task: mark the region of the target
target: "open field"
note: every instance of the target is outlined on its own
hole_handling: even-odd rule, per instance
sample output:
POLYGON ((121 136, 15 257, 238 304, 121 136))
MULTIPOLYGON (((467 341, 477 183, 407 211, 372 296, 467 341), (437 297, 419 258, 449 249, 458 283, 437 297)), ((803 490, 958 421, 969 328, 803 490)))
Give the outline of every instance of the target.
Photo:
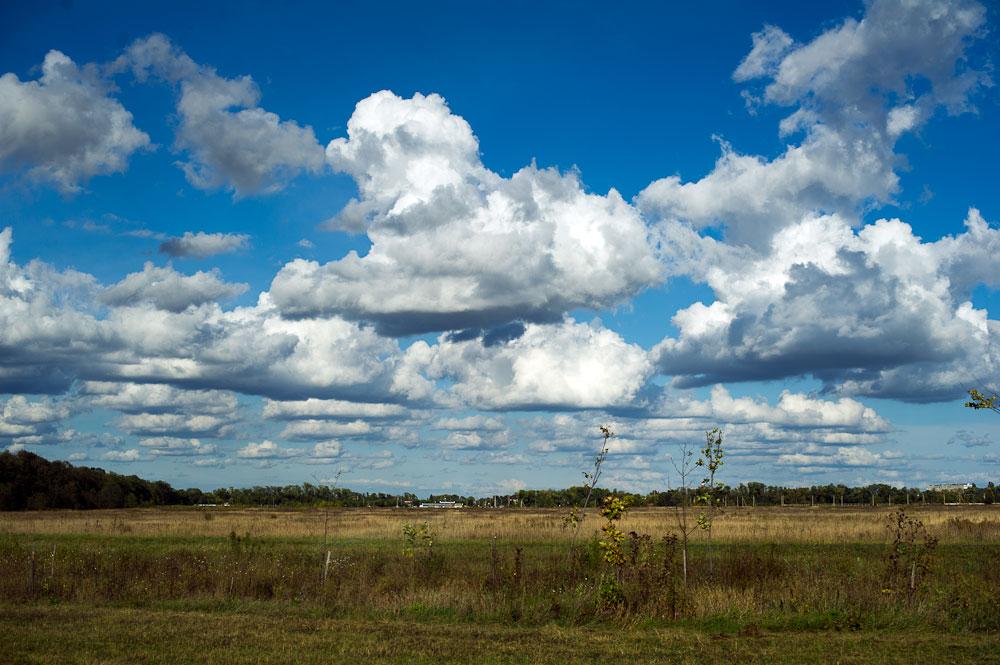
MULTIPOLYGON (((439 540, 488 541, 495 537, 502 542, 552 542, 570 539, 572 535, 563 525, 566 509, 437 510, 433 509, 333 509, 261 509, 176 507, 120 510, 0 512, 0 534, 67 534, 153 536, 158 537, 227 537, 232 532, 257 538, 310 539, 323 538, 325 521, 331 538, 355 540, 398 541, 405 523, 428 522, 439 540)), ((779 508, 727 508, 715 520, 713 537, 716 541, 734 543, 886 543, 886 516, 898 507, 789 507, 779 508)), ((987 541, 1000 543, 1000 504, 988 506, 958 505, 909 506, 908 512, 920 518, 931 533, 943 542, 987 541)), ((658 537, 677 529, 674 508, 637 508, 627 513, 620 528, 658 537)), ((596 532, 601 518, 592 508, 584 526, 596 532)), ((704 539, 703 532, 695 532, 693 540, 704 539)))
POLYGON ((910 662, 914 660, 1000 662, 1000 508, 989 506, 914 506, 910 511, 939 542, 914 580, 889 574, 888 508, 729 508, 715 523, 712 544, 694 532, 685 587, 678 543, 660 538, 676 528, 673 509, 641 509, 628 514, 620 528, 650 535, 625 540, 626 562, 611 570, 595 540, 600 517, 590 514, 575 546, 558 510, 459 511, 338 509, 324 510, 168 509, 0 514, 0 632, 11 637, 15 662, 563 662, 670 661, 823 662, 910 662), (427 521, 430 538, 403 539, 403 525, 427 521), (135 644, 147 645, 133 659, 135 644))

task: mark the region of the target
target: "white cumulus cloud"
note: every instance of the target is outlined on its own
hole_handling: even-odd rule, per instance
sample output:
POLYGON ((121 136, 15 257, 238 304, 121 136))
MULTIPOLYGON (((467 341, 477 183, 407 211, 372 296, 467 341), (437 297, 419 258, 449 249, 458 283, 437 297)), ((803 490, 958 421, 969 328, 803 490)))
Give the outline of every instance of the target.
POLYGON ((247 290, 248 284, 236 284, 224 282, 217 268, 207 272, 199 271, 191 275, 185 275, 176 271, 171 267, 157 267, 148 261, 141 272, 131 273, 117 283, 106 288, 100 298, 103 303, 113 306, 124 306, 147 302, 158 308, 173 312, 180 312, 191 306, 197 306, 205 303, 235 298, 247 290))
POLYGON ((940 107, 953 114, 971 109, 970 98, 990 82, 988 76, 968 65, 966 52, 973 39, 980 36, 986 9, 970 0, 874 0, 861 20, 848 19, 805 44, 795 44, 787 34, 772 25, 753 36, 753 48, 733 75, 740 82, 762 79, 766 82, 759 97, 749 93, 752 100, 797 108, 779 125, 783 136, 803 134, 802 140, 773 159, 741 154, 726 143, 713 171, 697 181, 685 182, 675 175, 654 182, 638 196, 638 205, 647 215, 667 221, 677 221, 697 227, 722 226, 729 242, 765 248, 775 232, 808 216, 825 212, 856 216, 870 204, 891 201, 899 191, 894 145, 901 134, 916 130, 940 107))
POLYGON ((296 448, 284 448, 268 440, 258 443, 249 443, 237 452, 237 456, 241 458, 262 460, 277 459, 283 459, 297 457, 303 454, 303 450, 296 448))
POLYGON ((298 125, 260 107, 261 90, 249 76, 227 78, 219 75, 213 68, 196 63, 163 35, 155 34, 132 43, 116 64, 117 69, 130 69, 140 81, 155 77, 179 86, 177 110, 180 119, 175 146, 188 154, 189 160, 179 163, 191 185, 203 189, 227 188, 238 197, 280 191, 293 178, 303 172, 317 173, 324 167, 323 152, 311 127, 298 125))
POLYGON ((716 300, 708 306, 699 302, 677 312, 673 319, 680 335, 663 340, 651 353, 663 373, 675 377, 675 385, 690 386, 737 380, 765 380, 811 373, 845 394, 871 395, 922 401, 960 397, 970 377, 991 378, 1000 366, 1000 353, 993 342, 1000 325, 970 303, 971 291, 978 284, 996 285, 1000 279, 1000 230, 990 227, 976 210, 970 210, 965 232, 929 243, 914 235, 910 226, 897 219, 882 219, 855 232, 848 221, 837 216, 812 217, 777 232, 766 252, 735 251, 714 245, 700 247, 698 251, 725 259, 707 261, 703 278, 715 292, 716 300))
POLYGON ((432 346, 420 340, 407 349, 404 367, 429 380, 447 379, 452 382, 450 393, 468 405, 488 409, 527 408, 595 408, 628 404, 637 394, 653 370, 646 353, 641 347, 626 342, 615 332, 592 325, 567 321, 554 325, 529 324, 521 337, 493 345, 486 345, 479 339, 453 341, 445 334, 432 346))
POLYGON ((195 438, 185 438, 163 436, 141 439, 139 444, 155 456, 175 456, 182 457, 211 455, 217 452, 217 446, 213 444, 206 444, 195 438))
POLYGON ((579 307, 603 307, 618 304, 659 279, 661 269, 647 230, 637 211, 612 190, 605 197, 587 192, 576 174, 528 166, 506 179, 487 169, 479 159, 477 140, 466 120, 452 113, 440 95, 418 95, 406 100, 385 90, 359 102, 348 124, 348 138, 336 139, 327 146, 327 158, 334 169, 353 175, 361 195, 340 214, 341 225, 365 231, 373 246, 364 258, 354 253, 326 264, 300 259, 287 264, 272 281, 271 294, 283 314, 290 316, 336 315, 373 322, 386 334, 494 327, 514 320, 558 322, 566 311, 579 307))
POLYGON ((166 239, 159 245, 159 251, 174 257, 189 258, 205 258, 216 255, 231 253, 249 248, 249 236, 243 234, 221 233, 206 233, 200 231, 196 233, 186 232, 181 236, 166 239))
POLYGON ((333 437, 353 437, 366 435, 371 433, 374 429, 367 422, 360 420, 348 422, 340 422, 321 420, 302 420, 289 423, 280 434, 281 438, 292 440, 304 440, 325 439, 333 437))
POLYGON ((348 402, 343 400, 324 400, 312 398, 305 400, 296 400, 286 401, 266 400, 263 410, 263 417, 282 420, 313 419, 384 419, 405 417, 409 412, 407 408, 397 404, 348 402))
POLYGON ((22 82, 13 72, 0 76, 0 167, 7 169, 24 169, 30 178, 50 182, 64 192, 77 192, 91 177, 125 171, 130 155, 151 145, 149 136, 134 126, 132 114, 109 94, 109 84, 101 78, 94 66, 80 67, 60 51, 52 50, 45 56, 40 79, 22 82))

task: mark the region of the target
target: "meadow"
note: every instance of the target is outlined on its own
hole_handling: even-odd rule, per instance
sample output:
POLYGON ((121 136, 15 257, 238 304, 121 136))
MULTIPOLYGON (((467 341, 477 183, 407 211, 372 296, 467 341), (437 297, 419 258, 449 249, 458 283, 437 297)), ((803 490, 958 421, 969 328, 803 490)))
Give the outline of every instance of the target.
POLYGON ((709 543, 707 530, 691 530, 686 575, 675 508, 632 509, 618 522, 620 558, 609 558, 601 515, 592 509, 578 532, 564 524, 565 510, 294 509, 178 508, 0 513, 0 630, 8 639, 10 662, 484 662, 650 661, 693 662, 911 662, 915 660, 1000 662, 1000 508, 992 506, 910 506, 906 513, 923 526, 915 535, 887 527, 897 507, 728 508, 715 518, 709 543))

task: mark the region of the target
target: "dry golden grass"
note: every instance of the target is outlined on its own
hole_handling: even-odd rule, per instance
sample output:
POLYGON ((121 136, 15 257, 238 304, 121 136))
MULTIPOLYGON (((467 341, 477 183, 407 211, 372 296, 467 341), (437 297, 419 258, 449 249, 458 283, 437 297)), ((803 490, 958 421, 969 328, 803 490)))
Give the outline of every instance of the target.
POLYGON ((704 544, 704 532, 695 531, 684 577, 677 540, 657 538, 676 529, 674 509, 641 509, 631 512, 621 526, 653 537, 627 537, 625 561, 611 568, 592 534, 601 520, 592 512, 574 544, 558 510, 331 510, 329 547, 323 545, 325 510, 207 509, 188 508, 0 514, 0 604, 74 603, 97 607, 110 603, 139 607, 241 608, 250 604, 278 614, 289 608, 355 620, 443 622, 456 625, 627 625, 647 621, 667 625, 680 618, 709 630, 857 630, 989 632, 1000 630, 1000 570, 995 565, 1000 549, 1000 509, 984 506, 911 507, 943 545, 921 555, 928 566, 904 585, 890 567, 889 507, 728 509, 717 519, 713 547, 704 544), (407 546, 402 525, 425 520, 432 522, 433 548, 421 541, 407 546))
MULTIPOLYGON (((323 539, 326 512, 322 509, 269 510, 220 507, 0 513, 0 533, 126 535, 161 537, 225 537, 232 532, 257 538, 323 539)), ((495 537, 504 542, 550 542, 568 540, 573 534, 563 526, 564 510, 507 509, 501 510, 353 509, 330 509, 328 526, 331 539, 399 540, 403 524, 428 521, 439 540, 485 541, 495 537)), ((898 507, 822 507, 748 508, 729 508, 716 518, 713 537, 719 543, 803 543, 807 544, 878 543, 887 541, 886 516, 898 507)), ((908 509, 942 542, 1000 542, 1000 506, 912 506, 908 509)), ((622 522, 622 529, 658 536, 677 530, 675 508, 643 508, 632 510, 622 522)), ((599 527, 600 519, 592 508, 580 533, 587 536, 599 527)), ((704 539, 704 533, 696 530, 693 539, 704 539)))

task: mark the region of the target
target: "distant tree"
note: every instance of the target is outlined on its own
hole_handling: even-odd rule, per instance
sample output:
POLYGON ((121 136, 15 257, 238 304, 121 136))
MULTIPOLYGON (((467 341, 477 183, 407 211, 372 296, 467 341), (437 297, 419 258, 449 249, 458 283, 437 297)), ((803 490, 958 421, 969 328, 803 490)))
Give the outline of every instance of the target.
POLYGON ((99 495, 100 508, 119 508, 123 506, 124 497, 120 485, 112 479, 108 478, 104 483, 101 488, 99 495))

